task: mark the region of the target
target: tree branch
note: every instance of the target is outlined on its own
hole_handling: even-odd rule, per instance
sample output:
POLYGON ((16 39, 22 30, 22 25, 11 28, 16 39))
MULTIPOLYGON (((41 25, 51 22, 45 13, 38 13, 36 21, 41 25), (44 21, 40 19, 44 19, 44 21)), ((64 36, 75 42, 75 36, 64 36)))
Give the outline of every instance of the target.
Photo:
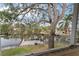
POLYGON ((59 16, 59 20, 63 18, 66 10, 67 4, 65 3, 63 3, 61 15, 59 16))
POLYGON ((50 23, 49 21, 45 20, 41 20, 37 23, 39 23, 43 22, 50 23))

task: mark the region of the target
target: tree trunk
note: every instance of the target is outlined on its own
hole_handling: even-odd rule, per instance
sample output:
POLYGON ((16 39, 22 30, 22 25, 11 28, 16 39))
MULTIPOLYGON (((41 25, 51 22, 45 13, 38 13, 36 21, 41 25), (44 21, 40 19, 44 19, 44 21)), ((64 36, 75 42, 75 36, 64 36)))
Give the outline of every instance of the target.
POLYGON ((20 36, 21 40, 18 46, 20 46, 23 41, 23 31, 21 31, 21 36, 20 34, 21 38, 20 36))
POLYGON ((68 29, 67 25, 64 29, 66 35, 68 33, 68 29))
POLYGON ((77 27, 78 15, 79 11, 78 13, 78 7, 79 9, 78 4, 74 4, 74 8, 72 21, 72 27, 70 39, 71 39, 70 43, 74 48, 74 46, 76 43, 76 33, 77 27))
POLYGON ((54 31, 50 36, 49 40, 48 41, 48 48, 51 49, 49 48, 54 48, 54 31))
POLYGON ((51 7, 49 2, 48 7, 48 11, 49 21, 51 25, 50 28, 50 34, 48 42, 48 48, 51 49, 49 48, 54 48, 54 35, 55 33, 52 28, 52 24, 51 13, 51 7))
POLYGON ((23 37, 22 36, 20 43, 17 45, 20 46, 23 41, 23 37))
POLYGON ((54 48, 54 43, 55 31, 55 26, 53 26, 57 24, 52 22, 50 28, 51 32, 50 30, 50 34, 48 44, 49 49, 52 48, 54 48))

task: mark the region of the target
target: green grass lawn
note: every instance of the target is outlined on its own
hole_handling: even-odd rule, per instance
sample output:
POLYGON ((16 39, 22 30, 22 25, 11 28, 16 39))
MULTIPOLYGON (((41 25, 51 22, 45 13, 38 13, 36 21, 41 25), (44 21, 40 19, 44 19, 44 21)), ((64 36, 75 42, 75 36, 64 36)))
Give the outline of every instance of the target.
MULTIPOLYGON (((21 55, 25 53, 27 54, 33 52, 37 52, 42 51, 47 49, 49 47, 46 45, 31 45, 27 46, 19 47, 9 49, 2 51, 1 55, 6 56, 21 55)), ((62 43, 55 43, 55 48, 66 47, 66 45, 62 43)))
POLYGON ((1 55, 6 56, 7 56, 20 55, 20 54, 29 53, 36 51, 40 51, 45 49, 47 47, 43 45, 35 45, 37 46, 33 45, 35 46, 26 46, 14 48, 8 49, 1 52, 1 55))
POLYGON ((10 55, 14 55, 22 53, 26 53, 31 52, 32 48, 12 48, 14 49, 10 49, 2 51, 1 55, 5 55, 9 56, 10 55))

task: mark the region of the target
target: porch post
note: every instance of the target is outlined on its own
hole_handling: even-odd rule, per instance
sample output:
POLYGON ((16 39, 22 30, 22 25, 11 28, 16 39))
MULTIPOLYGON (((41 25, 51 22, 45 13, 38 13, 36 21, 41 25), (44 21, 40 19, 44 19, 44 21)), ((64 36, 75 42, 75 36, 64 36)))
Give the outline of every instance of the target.
POLYGON ((76 3, 75 2, 74 7, 73 13, 72 24, 71 35, 70 40, 71 38, 70 43, 71 45, 75 45, 76 43, 76 32, 77 26, 78 14, 78 4, 76 3))

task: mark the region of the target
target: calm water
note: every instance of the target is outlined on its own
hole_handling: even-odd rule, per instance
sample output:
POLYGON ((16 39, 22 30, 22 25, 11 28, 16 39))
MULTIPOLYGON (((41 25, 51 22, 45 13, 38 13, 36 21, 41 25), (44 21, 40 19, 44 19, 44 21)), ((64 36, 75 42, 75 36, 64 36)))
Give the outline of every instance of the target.
POLYGON ((6 39, 1 37, 0 39, 1 41, 1 47, 14 46, 18 45, 20 41, 20 39, 18 38, 12 38, 6 39))
MULTIPOLYGON (((5 48, 18 46, 19 42, 20 44, 21 39, 19 38, 9 38, 9 39, 1 37, 0 39, 1 43, 1 48, 5 48)), ((26 45, 34 45, 36 43, 43 44, 43 42, 38 40, 31 40, 27 41, 23 41, 21 45, 21 46, 26 45)))

